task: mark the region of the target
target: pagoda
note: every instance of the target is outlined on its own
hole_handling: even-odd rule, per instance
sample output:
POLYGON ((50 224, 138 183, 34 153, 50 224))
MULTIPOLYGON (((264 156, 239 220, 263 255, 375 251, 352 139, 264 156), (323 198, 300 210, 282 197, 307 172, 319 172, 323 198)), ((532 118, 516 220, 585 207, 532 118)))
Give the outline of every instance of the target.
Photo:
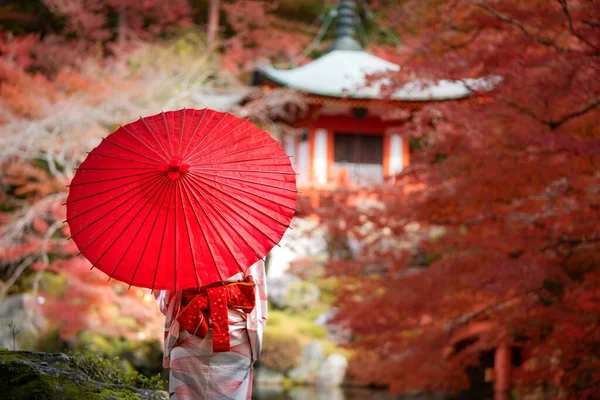
POLYGON ((285 87, 295 89, 300 93, 309 110, 304 116, 292 122, 293 127, 300 128, 301 134, 285 133, 283 139, 283 144, 286 151, 292 158, 300 186, 318 187, 331 186, 347 180, 362 186, 377 184, 400 173, 410 162, 410 143, 397 132, 407 118, 397 119, 389 117, 401 110, 409 113, 422 107, 428 102, 452 100, 466 98, 471 93, 462 82, 443 81, 426 85, 417 81, 409 83, 392 93, 383 93, 390 78, 373 79, 373 73, 383 77, 386 72, 399 71, 401 67, 367 52, 356 38, 355 31, 357 17, 354 0, 340 0, 337 6, 336 39, 327 53, 305 65, 287 70, 278 69, 271 65, 259 68, 260 83, 264 88, 285 87))

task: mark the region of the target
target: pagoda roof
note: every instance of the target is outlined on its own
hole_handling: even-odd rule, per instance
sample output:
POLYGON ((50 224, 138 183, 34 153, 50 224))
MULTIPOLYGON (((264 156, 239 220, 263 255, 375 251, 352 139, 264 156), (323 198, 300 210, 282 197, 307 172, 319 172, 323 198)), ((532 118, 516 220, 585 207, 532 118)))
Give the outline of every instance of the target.
MULTIPOLYGON (((266 78, 275 83, 307 93, 324 96, 359 99, 380 99, 385 97, 381 90, 392 81, 388 78, 367 81, 368 75, 380 73, 400 71, 400 66, 382 59, 362 50, 333 50, 304 66, 288 70, 277 69, 272 66, 265 66, 259 69, 266 78)), ((409 83, 392 93, 389 99, 403 101, 428 101, 457 99, 466 97, 471 93, 463 82, 457 81, 442 80, 437 83, 417 80, 409 83)))

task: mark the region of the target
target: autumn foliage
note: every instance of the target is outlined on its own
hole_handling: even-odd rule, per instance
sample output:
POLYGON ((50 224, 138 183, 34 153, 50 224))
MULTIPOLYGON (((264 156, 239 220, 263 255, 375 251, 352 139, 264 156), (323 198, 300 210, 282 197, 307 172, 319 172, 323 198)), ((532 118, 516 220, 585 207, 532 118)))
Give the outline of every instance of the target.
MULTIPOLYGON (((521 395, 545 387, 547 398, 597 399, 600 388, 600 168, 600 8, 596 2, 581 0, 388 0, 368 1, 377 24, 400 37, 401 47, 372 43, 368 50, 403 66, 391 79, 390 92, 412 79, 468 79, 474 94, 465 100, 425 103, 420 110, 404 110, 391 117, 404 119, 400 132, 412 145, 411 166, 393 180, 396 184, 370 190, 334 192, 332 206, 310 211, 308 202, 299 205, 305 214, 315 211, 328 228, 330 251, 329 273, 341 278, 337 322, 352 328, 355 359, 350 367, 353 381, 391 386, 396 392, 417 389, 458 391, 469 386, 469 368, 483 363, 481 356, 504 344, 511 349, 514 387, 521 395)), ((249 71, 255 61, 266 58, 293 65, 318 31, 307 21, 288 17, 300 3, 324 5, 317 1, 220 1, 220 65, 214 66, 204 46, 186 37, 173 43, 167 53, 147 43, 162 41, 190 25, 199 2, 182 0, 42 0, 29 2, 7 1, 0 6, 0 114, 1 134, 0 251, 1 297, 14 290, 36 290, 46 299, 42 307, 50 320, 57 322, 60 335, 67 340, 90 328, 107 335, 146 337, 158 323, 145 293, 104 281, 79 257, 63 224, 66 185, 84 154, 118 123, 164 107, 172 109, 196 102, 203 87, 223 88, 222 70, 249 71)), ((283 92, 274 92, 271 102, 282 102, 283 92)))
POLYGON ((358 251, 329 263, 331 273, 345 276, 346 284, 339 298, 339 320, 349 325, 356 334, 355 379, 389 386, 398 391, 423 388, 456 391, 468 387, 467 367, 479 364, 481 355, 504 343, 513 349, 513 379, 521 394, 546 385, 546 398, 597 398, 600 392, 600 268, 600 170, 600 80, 600 7, 588 1, 469 1, 409 1, 387 8, 389 26, 398 26, 407 46, 398 52, 386 52, 406 65, 394 78, 395 87, 417 76, 427 78, 485 78, 494 89, 474 87, 475 93, 469 100, 432 103, 407 116, 402 133, 413 143, 412 165, 398 177, 396 188, 384 187, 375 192, 378 207, 366 207, 356 193, 338 193, 334 209, 321 211, 333 237, 340 236, 363 242, 358 251))
MULTIPOLYGON (((99 272, 90 270, 91 265, 80 256, 64 223, 67 185, 87 152, 120 124, 162 109, 210 106, 213 93, 246 91, 237 78, 223 71, 223 67, 233 70, 250 68, 250 58, 275 53, 282 37, 274 35, 270 44, 256 46, 261 34, 271 29, 273 7, 264 2, 223 2, 220 11, 226 23, 220 31, 228 31, 218 49, 208 48, 200 26, 189 26, 199 11, 198 2, 153 0, 149 1, 108 0, 38 0, 30 2, 6 1, 0 6, 0 298, 22 292, 32 294, 34 311, 44 317, 47 328, 72 345, 78 342, 83 332, 91 332, 105 338, 162 339, 159 327, 165 321, 146 291, 108 280, 99 272), (251 25, 249 17, 267 15, 268 22, 251 25)), ((252 116, 269 112, 259 98, 249 102, 252 116)), ((250 111, 240 110, 247 117, 250 111)), ((279 101, 269 101, 278 107, 279 101)))
MULTIPOLYGON (((145 63, 146 56, 155 60, 172 59, 189 73, 196 73, 197 65, 190 65, 184 49, 179 44, 179 53, 174 57, 173 45, 153 46, 147 42, 186 24, 189 9, 186 1, 179 2, 180 8, 170 9, 177 2, 57 1, 49 0, 37 2, 5 2, 0 8, 0 98, 0 299, 14 293, 29 292, 34 300, 27 305, 46 322, 41 328, 56 332, 61 339, 75 345, 81 332, 90 331, 105 337, 133 339, 163 340, 156 327, 161 325, 162 316, 155 307, 153 297, 143 290, 128 290, 126 285, 110 282, 99 271, 90 271, 89 262, 77 256, 78 250, 73 242, 68 240, 70 233, 64 222, 67 185, 76 167, 100 136, 108 134, 120 118, 133 112, 139 113, 140 97, 148 104, 154 100, 147 93, 161 92, 161 85, 170 81, 143 66, 131 71, 127 63, 145 63), (126 51, 123 56, 116 51, 126 51)), ((165 62, 161 69, 177 78, 181 71, 165 62)))

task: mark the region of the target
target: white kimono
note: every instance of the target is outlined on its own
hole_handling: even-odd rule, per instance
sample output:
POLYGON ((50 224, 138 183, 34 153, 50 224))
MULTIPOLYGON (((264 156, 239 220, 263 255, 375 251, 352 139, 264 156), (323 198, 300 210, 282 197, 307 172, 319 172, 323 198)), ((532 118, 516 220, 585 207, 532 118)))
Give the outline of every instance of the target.
POLYGON ((189 334, 186 330, 181 329, 176 318, 181 307, 182 291, 159 291, 155 293, 160 309, 166 317, 163 367, 170 368, 169 391, 171 400, 224 400, 228 399, 245 400, 251 398, 253 365, 261 351, 262 339, 267 313, 267 298, 264 263, 261 259, 244 272, 241 272, 224 281, 229 283, 242 281, 251 275, 255 284, 255 306, 252 312, 248 314, 228 307, 228 320, 231 351, 213 353, 212 328, 204 338, 189 334))

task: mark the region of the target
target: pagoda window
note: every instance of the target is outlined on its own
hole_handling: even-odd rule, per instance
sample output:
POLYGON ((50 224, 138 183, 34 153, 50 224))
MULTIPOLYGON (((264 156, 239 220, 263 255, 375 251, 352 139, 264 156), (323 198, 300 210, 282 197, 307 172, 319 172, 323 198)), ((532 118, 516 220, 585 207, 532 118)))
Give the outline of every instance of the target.
POLYGON ((355 133, 334 133, 333 172, 336 176, 343 170, 353 182, 363 185, 367 185, 377 183, 381 183, 383 179, 383 135, 378 135, 355 133))
POLYGON ((383 160, 383 136, 379 135, 358 134, 344 133, 335 133, 334 138, 334 163, 341 163, 370 164, 382 164, 383 160))

